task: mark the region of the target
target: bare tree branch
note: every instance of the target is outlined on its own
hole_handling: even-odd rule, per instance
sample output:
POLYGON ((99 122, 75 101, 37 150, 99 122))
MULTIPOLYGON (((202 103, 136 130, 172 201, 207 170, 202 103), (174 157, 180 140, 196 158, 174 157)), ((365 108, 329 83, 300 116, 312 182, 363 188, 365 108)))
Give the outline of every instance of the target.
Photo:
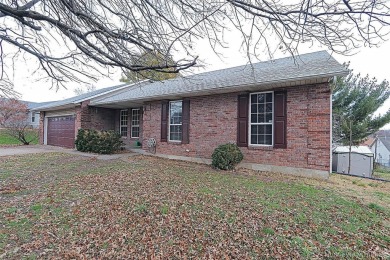
POLYGON ((119 68, 125 71, 141 71, 154 70, 165 73, 176 73, 195 65, 198 55, 193 52, 194 39, 207 38, 214 52, 219 54, 218 47, 225 48, 228 44, 224 39, 224 32, 234 27, 242 34, 242 45, 246 52, 249 60, 260 55, 260 51, 272 56, 277 49, 281 49, 293 55, 297 55, 301 44, 319 44, 325 46, 332 52, 343 54, 350 54, 361 45, 376 46, 388 38, 390 25, 390 3, 385 0, 364 1, 352 0, 296 0, 292 1, 272 0, 210 0, 206 1, 190 0, 90 0, 81 1, 69 0, 3 0, 0 4, 0 20, 2 24, 0 31, 0 60, 2 64, 0 74, 7 84, 12 82, 5 71, 10 69, 15 57, 9 53, 22 53, 37 61, 38 67, 59 87, 70 81, 83 82, 89 77, 96 79, 103 74, 104 68, 119 68), (136 63, 140 54, 153 51, 167 58, 176 57, 177 62, 167 62, 154 66, 146 66, 136 63), (270 40, 271 37, 276 39, 276 44, 270 40))

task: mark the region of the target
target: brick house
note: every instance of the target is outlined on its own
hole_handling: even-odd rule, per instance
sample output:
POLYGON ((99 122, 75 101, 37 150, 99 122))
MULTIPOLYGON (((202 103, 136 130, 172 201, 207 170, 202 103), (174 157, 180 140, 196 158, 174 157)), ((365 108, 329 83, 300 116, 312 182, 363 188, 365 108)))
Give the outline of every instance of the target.
MULTIPOLYGON (((73 133, 79 128, 114 129, 119 131, 130 148, 138 140, 142 142, 143 149, 147 150, 146 142, 153 137, 156 141, 156 154, 164 157, 209 163, 213 151, 218 145, 230 142, 237 143, 244 155, 242 166, 254 169, 290 173, 315 177, 326 178, 331 170, 331 90, 329 82, 336 76, 343 76, 347 74, 346 69, 326 52, 322 51, 299 56, 294 59, 286 58, 210 72, 158 82, 144 82, 122 88, 121 90, 98 96, 92 96, 78 103, 75 112, 75 123, 73 133)), ((41 141, 47 143, 49 129, 45 130, 45 116, 42 121, 41 141)))

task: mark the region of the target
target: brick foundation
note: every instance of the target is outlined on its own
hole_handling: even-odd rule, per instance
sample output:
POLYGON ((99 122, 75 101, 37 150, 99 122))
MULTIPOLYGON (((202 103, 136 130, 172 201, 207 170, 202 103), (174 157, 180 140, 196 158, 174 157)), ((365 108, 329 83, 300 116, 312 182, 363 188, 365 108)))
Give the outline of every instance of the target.
MULTIPOLYGON (((330 96, 330 88, 328 84, 312 86, 304 86, 287 89, 287 149, 275 149, 271 147, 245 147, 241 148, 244 155, 244 163, 251 163, 311 169, 326 171, 330 171, 330 96)), ((146 103, 143 118, 143 147, 146 147, 146 139, 151 138, 157 139, 157 153, 200 158, 211 158, 213 151, 218 145, 229 142, 236 143, 237 139, 237 97, 239 93, 233 93, 190 98, 190 144, 185 144, 166 142, 160 142, 161 114, 161 101, 146 103)))

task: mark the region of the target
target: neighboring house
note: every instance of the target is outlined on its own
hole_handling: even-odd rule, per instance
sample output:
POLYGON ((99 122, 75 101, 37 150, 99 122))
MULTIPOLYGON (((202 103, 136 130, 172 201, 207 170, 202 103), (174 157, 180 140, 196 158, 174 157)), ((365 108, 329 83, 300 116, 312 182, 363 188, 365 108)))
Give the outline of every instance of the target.
POLYGON ((369 135, 365 141, 361 143, 362 146, 366 146, 370 148, 371 148, 375 141, 375 136, 374 138, 371 134, 370 137, 369 135))
POLYGON ((384 135, 381 136, 377 136, 377 137, 370 147, 370 148, 374 155, 375 161, 377 163, 384 166, 390 167, 390 136, 384 135))
POLYGON ((40 126, 42 143, 70 147, 74 147, 75 134, 79 128, 92 128, 102 130, 114 129, 118 131, 130 147, 139 139, 143 145, 143 149, 147 150, 147 142, 152 138, 156 140, 156 153, 164 157, 204 162, 209 162, 213 151, 218 145, 226 143, 237 143, 244 155, 242 166, 258 170, 263 170, 326 178, 331 170, 331 91, 329 82, 336 76, 347 76, 347 70, 326 52, 322 51, 298 56, 258 63, 157 82, 145 82, 138 84, 105 89, 101 94, 92 93, 61 101, 35 109, 44 113, 40 126))
POLYGON ((26 104, 28 108, 28 116, 27 118, 29 126, 30 126, 33 128, 39 128, 40 115, 39 111, 34 111, 32 110, 38 107, 43 106, 53 102, 39 102, 41 103, 36 102, 24 101, 20 101, 26 104))
MULTIPOLYGON (((20 102, 26 105, 28 110, 27 121, 27 125, 31 127, 32 128, 36 128, 36 130, 39 126, 40 115, 39 111, 32 111, 36 108, 53 102, 39 102, 41 103, 36 102, 32 102, 28 101, 20 100, 20 102)), ((5 99, 7 98, 3 98, 1 99, 5 99)))
POLYGON ((390 138, 390 130, 388 129, 383 129, 378 131, 374 134, 377 136, 382 137, 386 137, 390 138))

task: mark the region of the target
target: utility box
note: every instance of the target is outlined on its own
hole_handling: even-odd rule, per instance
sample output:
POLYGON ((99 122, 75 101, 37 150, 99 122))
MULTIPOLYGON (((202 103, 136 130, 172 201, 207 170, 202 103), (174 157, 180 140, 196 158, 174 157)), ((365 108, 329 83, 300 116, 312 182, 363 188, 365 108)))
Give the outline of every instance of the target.
POLYGON ((374 158, 372 151, 366 146, 352 146, 351 150, 351 154, 349 157, 349 146, 339 146, 333 150, 332 163, 332 171, 338 173, 348 174, 349 162, 349 158, 351 158, 351 167, 350 174, 352 175, 364 177, 372 177, 374 158))

